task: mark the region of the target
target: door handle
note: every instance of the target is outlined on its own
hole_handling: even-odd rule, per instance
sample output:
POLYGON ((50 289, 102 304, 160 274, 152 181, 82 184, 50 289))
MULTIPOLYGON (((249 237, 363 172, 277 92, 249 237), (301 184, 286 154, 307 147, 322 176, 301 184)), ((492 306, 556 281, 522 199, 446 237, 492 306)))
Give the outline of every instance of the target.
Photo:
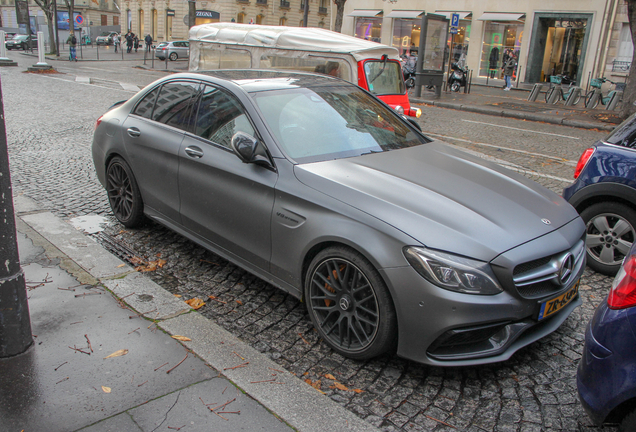
POLYGON ((185 151, 188 156, 195 158, 201 158, 204 154, 202 150, 198 147, 194 146, 190 146, 185 148, 185 151))
POLYGON ((137 128, 135 127, 131 127, 127 129, 127 133, 132 137, 139 137, 141 134, 140 130, 137 128))

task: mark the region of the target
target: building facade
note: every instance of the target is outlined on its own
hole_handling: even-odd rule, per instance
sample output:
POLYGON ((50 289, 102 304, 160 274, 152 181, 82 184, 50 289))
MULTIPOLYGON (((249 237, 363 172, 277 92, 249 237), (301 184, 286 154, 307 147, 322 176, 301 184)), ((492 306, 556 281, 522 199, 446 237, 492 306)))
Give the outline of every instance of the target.
POLYGON ((505 0, 447 0, 443 2, 428 0, 399 0, 393 1, 371 0, 347 0, 342 29, 344 33, 394 46, 403 54, 419 50, 421 14, 436 14, 450 18, 453 13, 459 14, 459 24, 455 35, 449 35, 443 55, 445 60, 462 61, 473 71, 473 76, 485 79, 502 79, 504 56, 513 51, 518 59, 517 74, 520 82, 532 83, 548 81, 551 75, 566 74, 584 87, 592 77, 624 76, 633 48, 627 20, 627 9, 624 0, 562 0, 558 2, 505 0))
MULTIPOLYGON (((331 28, 331 9, 329 0, 196 0, 196 25, 214 22, 232 22, 271 25, 302 26, 305 1, 309 1, 308 25, 312 27, 331 28)), ((141 35, 151 34, 154 41, 188 39, 188 2, 180 0, 127 0, 122 3, 122 32, 131 31, 136 34, 141 35)))

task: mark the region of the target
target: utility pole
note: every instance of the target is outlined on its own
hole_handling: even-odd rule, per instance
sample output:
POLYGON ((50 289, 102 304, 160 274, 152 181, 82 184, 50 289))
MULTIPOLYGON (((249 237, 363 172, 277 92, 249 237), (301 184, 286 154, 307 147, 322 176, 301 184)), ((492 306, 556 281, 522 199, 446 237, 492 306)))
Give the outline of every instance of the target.
POLYGON ((309 0, 304 0, 304 6, 303 23, 303 27, 308 27, 308 20, 309 4, 308 6, 309 0))
POLYGON ((0 227, 0 358, 9 357, 22 353, 28 349, 33 343, 27 297, 26 284, 23 271, 20 266, 17 243, 12 191, 9 168, 8 151, 2 93, 0 87, 0 217, 2 221, 0 227))
POLYGON ((188 27, 190 28, 196 25, 196 0, 188 0, 189 9, 188 18, 188 27))

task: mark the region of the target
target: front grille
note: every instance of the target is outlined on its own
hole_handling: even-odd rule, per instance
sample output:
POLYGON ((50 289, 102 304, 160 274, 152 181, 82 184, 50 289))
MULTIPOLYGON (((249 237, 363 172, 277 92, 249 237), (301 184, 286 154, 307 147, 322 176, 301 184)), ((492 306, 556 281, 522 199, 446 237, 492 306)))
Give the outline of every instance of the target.
POLYGON ((584 241, 580 240, 570 249, 554 255, 544 257, 523 263, 516 266, 513 271, 513 281, 518 292, 523 298, 533 299, 557 292, 573 282, 575 277, 579 274, 585 259, 585 252, 584 241))

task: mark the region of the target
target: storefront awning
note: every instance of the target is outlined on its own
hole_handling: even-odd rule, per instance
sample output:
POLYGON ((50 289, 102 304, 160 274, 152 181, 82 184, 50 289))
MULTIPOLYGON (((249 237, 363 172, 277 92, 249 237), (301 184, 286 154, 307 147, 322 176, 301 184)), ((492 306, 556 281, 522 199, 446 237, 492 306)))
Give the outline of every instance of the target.
POLYGON ((374 17, 381 16, 383 12, 383 10, 372 10, 360 9, 356 9, 351 12, 352 13, 347 14, 348 17, 374 17))
POLYGON ((421 10, 393 10, 393 11, 389 13, 386 17, 391 18, 398 18, 411 19, 420 18, 423 13, 424 15, 425 11, 421 10))
POLYGON ((525 13, 503 13, 487 12, 482 14, 482 16, 477 20, 490 21, 520 21, 525 17, 525 13))
POLYGON ((466 19, 470 19, 472 16, 472 12, 468 12, 462 11, 464 12, 448 11, 436 11, 434 12, 436 15, 440 15, 444 16, 450 20, 453 13, 458 13, 459 15, 460 20, 466 19))

